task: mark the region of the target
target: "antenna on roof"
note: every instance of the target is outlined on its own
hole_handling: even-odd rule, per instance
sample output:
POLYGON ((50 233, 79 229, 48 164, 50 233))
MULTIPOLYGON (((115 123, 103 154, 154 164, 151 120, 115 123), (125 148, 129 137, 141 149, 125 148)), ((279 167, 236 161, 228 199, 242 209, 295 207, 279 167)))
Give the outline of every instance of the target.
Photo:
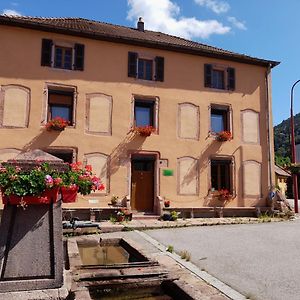
POLYGON ((143 31, 144 33, 144 22, 142 17, 139 17, 139 19, 137 23, 137 27, 138 31, 143 31))

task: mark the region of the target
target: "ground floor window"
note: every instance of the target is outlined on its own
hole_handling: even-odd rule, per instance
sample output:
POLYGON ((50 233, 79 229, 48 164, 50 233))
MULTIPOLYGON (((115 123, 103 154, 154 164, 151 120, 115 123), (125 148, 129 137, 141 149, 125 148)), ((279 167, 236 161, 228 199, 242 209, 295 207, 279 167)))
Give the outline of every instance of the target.
POLYGON ((228 191, 232 191, 232 182, 231 161, 230 159, 220 160, 216 160, 218 159, 214 160, 211 160, 211 189, 216 191, 222 189, 227 189, 228 191))
POLYGON ((64 162, 69 163, 74 163, 72 162, 76 161, 76 154, 74 149, 60 149, 56 148, 58 149, 46 149, 45 151, 50 154, 58 158, 63 160, 64 162))

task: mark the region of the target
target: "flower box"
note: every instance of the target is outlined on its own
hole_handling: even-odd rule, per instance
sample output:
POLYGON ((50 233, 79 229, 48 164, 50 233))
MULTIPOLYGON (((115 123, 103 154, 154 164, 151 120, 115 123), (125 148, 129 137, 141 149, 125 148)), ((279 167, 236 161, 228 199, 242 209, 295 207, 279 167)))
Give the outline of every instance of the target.
POLYGON ((76 202, 78 190, 79 189, 78 186, 70 187, 64 187, 62 186, 60 191, 61 191, 62 198, 62 202, 65 203, 71 203, 76 202))
POLYGON ((217 140, 222 142, 225 141, 230 141, 232 139, 232 135, 230 131, 222 131, 218 133, 217 134, 217 140))
POLYGON ((6 196, 2 190, 2 200, 3 204, 19 205, 23 203, 27 205, 35 204, 33 205, 42 204, 49 204, 57 202, 59 189, 60 188, 56 187, 54 188, 45 190, 40 196, 28 196, 30 195, 24 196, 18 196, 13 194, 8 196, 7 194, 6 196))
POLYGON ((138 127, 135 127, 134 130, 136 132, 141 136, 146 137, 150 136, 155 130, 156 129, 151 126, 142 126, 138 127))
POLYGON ((69 122, 64 119, 60 117, 56 117, 48 121, 46 125, 45 126, 48 131, 54 130, 55 131, 62 131, 67 127, 69 122))

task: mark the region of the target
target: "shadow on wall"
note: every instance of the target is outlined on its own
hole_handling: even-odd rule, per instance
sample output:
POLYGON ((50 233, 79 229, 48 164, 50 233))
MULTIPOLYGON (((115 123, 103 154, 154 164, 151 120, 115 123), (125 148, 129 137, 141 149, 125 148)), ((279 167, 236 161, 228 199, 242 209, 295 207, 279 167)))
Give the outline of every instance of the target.
POLYGON ((146 137, 142 137, 137 133, 133 131, 129 131, 125 137, 112 151, 110 155, 110 175, 116 173, 122 164, 122 159, 127 160, 128 158, 128 154, 129 150, 138 150, 142 149, 142 146, 145 141, 146 137))
POLYGON ((181 186, 190 184, 195 178, 197 175, 203 173, 207 168, 210 157, 212 153, 216 154, 220 152, 221 143, 217 142, 213 140, 203 151, 197 158, 195 158, 196 163, 193 163, 183 178, 182 182, 180 184, 181 186))
POLYGON ((49 131, 42 129, 41 132, 30 141, 22 148, 22 152, 26 152, 32 150, 41 148, 45 148, 49 146, 56 140, 60 133, 60 131, 49 131))

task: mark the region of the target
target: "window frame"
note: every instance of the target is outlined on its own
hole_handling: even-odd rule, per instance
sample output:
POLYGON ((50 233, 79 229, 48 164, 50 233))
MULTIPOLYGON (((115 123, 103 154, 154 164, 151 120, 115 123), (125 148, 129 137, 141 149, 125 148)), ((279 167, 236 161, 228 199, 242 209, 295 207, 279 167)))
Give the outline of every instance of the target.
POLYGON ((54 45, 54 52, 53 57, 54 55, 53 64, 53 68, 68 70, 73 70, 74 60, 74 49, 71 47, 62 46, 58 45, 54 45), (66 68, 64 67, 65 63, 65 59, 66 51, 69 50, 70 50, 71 54, 71 63, 70 68, 66 68), (57 54, 56 50, 58 49, 61 49, 62 53, 61 62, 61 66, 57 66, 57 54))
POLYGON ((129 51, 128 54, 128 70, 127 68, 128 73, 127 75, 138 80, 142 80, 146 82, 152 82, 154 81, 159 82, 163 82, 164 80, 164 70, 165 68, 164 57, 160 56, 155 56, 144 53, 133 52, 129 51), (147 62, 151 62, 151 79, 147 78, 146 65, 147 62), (144 61, 143 67, 144 73, 143 77, 140 77, 139 70, 139 65, 140 61, 144 61))
POLYGON ((49 102, 49 91, 52 91, 64 93, 72 93, 73 95, 73 102, 71 114, 72 118, 72 123, 68 125, 68 128, 76 128, 76 119, 77 99, 78 94, 77 91, 77 87, 68 85, 52 83, 47 83, 45 84, 44 93, 44 106, 42 114, 42 126, 44 126, 49 120, 50 115, 49 112, 49 107, 50 109, 49 102))
MULTIPOLYGON (((77 159, 78 149, 74 147, 49 147, 42 150, 52 155, 57 156, 54 154, 67 154, 72 155, 72 161, 71 161, 67 163, 72 163, 77 161, 77 159)), ((66 162, 65 160, 64 162, 66 162)))
POLYGON ((67 41, 59 40, 55 40, 43 38, 42 40, 41 59, 41 66, 45 66, 57 70, 72 71, 76 70, 83 71, 84 69, 85 48, 85 44, 76 43, 72 43, 67 41), (57 67, 56 62, 56 50, 58 48, 63 50, 64 53, 67 49, 71 50, 71 68, 64 68, 64 55, 62 55, 62 65, 57 67))
POLYGON ((218 194, 218 190, 216 189, 213 190, 212 183, 212 162, 219 162, 217 161, 223 162, 227 162, 229 166, 229 171, 228 169, 229 175, 229 187, 230 187, 229 191, 235 198, 236 194, 236 173, 235 158, 234 156, 224 155, 215 155, 210 157, 209 161, 208 184, 208 190, 213 194, 218 194))
POLYGON ((220 131, 228 131, 231 132, 232 137, 233 139, 233 131, 232 112, 232 108, 230 104, 211 104, 209 107, 208 112, 209 110, 209 135, 211 136, 215 136, 220 132, 214 132, 212 129, 212 111, 219 111, 221 116, 222 115, 226 117, 223 117, 223 125, 224 129, 220 131))
POLYGON ((204 64, 204 87, 207 88, 219 91, 232 91, 236 90, 236 73, 235 68, 219 64, 204 64), (222 72, 223 74, 223 82, 222 87, 217 86, 219 85, 214 85, 214 73, 215 75, 217 71, 218 73, 222 72))
POLYGON ((131 117, 131 130, 138 126, 136 126, 135 116, 136 118, 135 109, 135 102, 147 105, 150 105, 147 103, 152 103, 152 117, 151 115, 153 125, 149 125, 154 128, 154 134, 158 134, 159 132, 159 97, 153 96, 133 95, 132 98, 131 117))

